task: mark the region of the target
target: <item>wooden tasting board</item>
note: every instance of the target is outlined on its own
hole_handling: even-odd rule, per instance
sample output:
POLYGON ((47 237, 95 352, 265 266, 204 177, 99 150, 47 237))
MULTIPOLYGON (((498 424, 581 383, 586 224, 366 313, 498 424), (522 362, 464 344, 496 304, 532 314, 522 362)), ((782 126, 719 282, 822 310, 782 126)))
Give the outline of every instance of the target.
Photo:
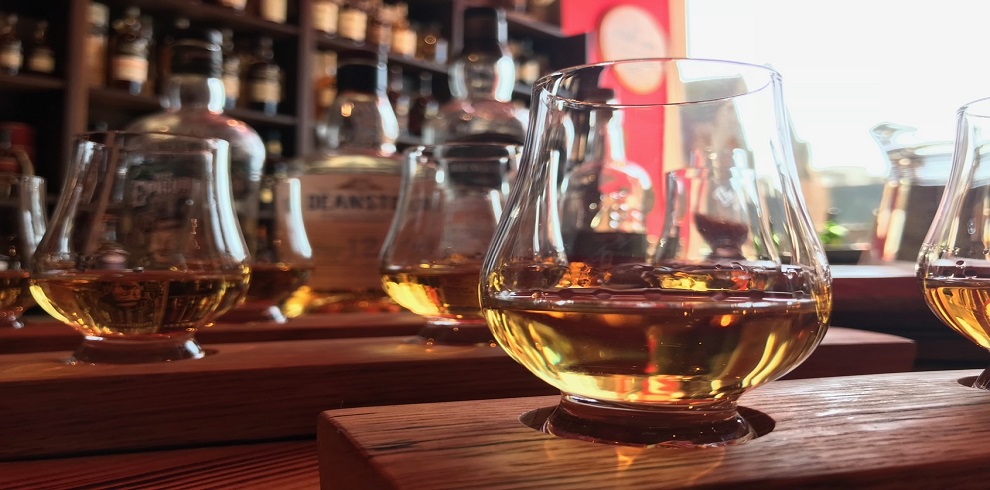
MULTIPOLYGON (((430 402, 549 395, 557 392, 508 357, 499 346, 426 346, 405 336, 389 337, 216 344, 207 347, 214 352, 202 359, 167 363, 124 365, 66 365, 60 361, 70 355, 66 351, 0 355, 0 460, 138 450, 313 436, 318 413, 330 409, 430 402)), ((788 376, 795 378, 906 371, 912 369, 915 345, 910 340, 883 334, 832 327, 812 356, 788 376)))
POLYGON ((979 375, 979 369, 862 376, 772 382, 742 396, 741 405, 770 416, 772 430, 751 441, 734 446, 701 449, 641 448, 591 443, 548 435, 523 424, 521 416, 542 409, 531 423, 538 422, 558 400, 555 396, 349 409, 323 412, 318 424, 321 489, 385 489, 402 490, 563 488, 574 489, 630 488, 671 489, 679 488, 788 489, 879 488, 884 489, 987 488, 990 428, 990 392, 961 385, 958 380, 979 375))

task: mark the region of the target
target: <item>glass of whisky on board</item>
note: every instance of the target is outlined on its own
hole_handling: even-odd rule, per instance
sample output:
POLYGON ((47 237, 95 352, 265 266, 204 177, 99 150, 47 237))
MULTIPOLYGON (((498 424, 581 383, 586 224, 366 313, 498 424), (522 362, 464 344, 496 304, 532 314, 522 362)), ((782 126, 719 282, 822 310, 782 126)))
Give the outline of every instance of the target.
POLYGON ((482 269, 480 304, 496 340, 513 359, 562 392, 561 400, 541 424, 544 432, 567 438, 619 445, 691 447, 731 445, 759 436, 737 407, 742 394, 785 375, 809 356, 825 335, 831 310, 831 278, 826 258, 800 193, 785 113, 781 105, 781 76, 767 67, 716 60, 649 59, 607 62, 564 69, 540 79, 534 87, 531 121, 517 177, 482 269))
POLYGON ((22 328, 24 324, 21 318, 25 311, 35 305, 30 289, 31 265, 36 248, 45 232, 47 216, 46 205, 46 184, 44 178, 12 173, 0 173, 0 328, 22 328))
POLYGON ((417 339, 429 344, 491 344, 493 338, 480 309, 478 288, 482 261, 493 237, 520 151, 519 145, 496 143, 450 143, 445 145, 412 147, 403 154, 402 184, 395 216, 381 252, 381 270, 384 290, 395 302, 427 320, 417 339))
POLYGON ((271 176, 262 179, 258 223, 251 233, 245 233, 245 239, 251 249, 251 281, 243 301, 229 310, 217 321, 234 323, 257 322, 284 323, 288 320, 281 307, 298 289, 305 285, 312 271, 312 251, 305 228, 302 215, 302 202, 299 179, 295 177, 271 176))
MULTIPOLYGON (((964 104, 957 112, 956 134, 950 174, 938 208, 919 252, 916 270, 928 306, 941 321, 964 337, 985 349, 990 350, 990 97, 964 104)), ((986 369, 973 383, 974 388, 990 389, 990 369, 986 369)))
POLYGON ((76 140, 68 174, 48 228, 35 253, 31 291, 37 301, 48 313, 85 336, 68 363, 135 363, 169 361, 204 357, 205 352, 194 336, 197 329, 211 325, 231 302, 227 297, 242 297, 250 281, 249 253, 240 230, 232 201, 229 146, 226 141, 156 133, 97 132, 81 135, 76 140))

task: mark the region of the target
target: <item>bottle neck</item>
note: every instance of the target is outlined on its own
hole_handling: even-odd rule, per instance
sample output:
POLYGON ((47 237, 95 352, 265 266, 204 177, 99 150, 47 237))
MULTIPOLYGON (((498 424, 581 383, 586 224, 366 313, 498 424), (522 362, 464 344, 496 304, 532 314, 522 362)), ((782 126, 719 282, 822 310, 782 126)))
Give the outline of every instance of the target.
POLYGON ((600 162, 624 162, 626 158, 624 144, 623 130, 620 118, 615 118, 610 114, 602 112, 596 112, 591 123, 593 127, 587 144, 588 160, 600 162))
POLYGON ((202 109, 215 113, 221 113, 224 107, 226 94, 221 78, 207 76, 199 74, 172 74, 163 95, 163 106, 169 111, 202 109))
POLYGON ((453 63, 450 84, 451 93, 454 98, 465 99, 492 99, 504 102, 510 102, 515 82, 515 64, 507 49, 501 49, 500 52, 472 53, 465 52, 453 63))

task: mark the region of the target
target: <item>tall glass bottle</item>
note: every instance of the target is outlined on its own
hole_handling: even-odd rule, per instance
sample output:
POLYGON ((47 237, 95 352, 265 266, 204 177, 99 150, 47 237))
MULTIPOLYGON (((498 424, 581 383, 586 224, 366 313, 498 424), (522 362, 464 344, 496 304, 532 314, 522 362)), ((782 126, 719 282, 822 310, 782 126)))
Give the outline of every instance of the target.
POLYGON ((111 61, 109 83, 111 87, 124 90, 134 95, 140 95, 149 76, 149 47, 150 39, 145 35, 149 32, 142 24, 138 7, 128 7, 125 11, 124 16, 113 22, 111 61))
POLYGON ((437 116, 439 108, 439 101, 433 94, 433 78, 432 73, 425 71, 420 73, 419 80, 419 91, 417 96, 412 100, 409 112, 408 130, 410 135, 417 136, 424 136, 423 130, 425 122, 437 116))
POLYGON ((54 52, 48 40, 48 22, 44 20, 40 20, 35 25, 31 43, 28 48, 25 65, 28 72, 48 75, 53 73, 55 69, 55 61, 54 52))
POLYGON ((395 154, 395 142, 399 132, 398 122, 386 95, 387 71, 384 50, 376 51, 351 50, 338 53, 337 85, 339 93, 327 113, 325 137, 316 153, 303 161, 305 177, 302 181, 303 215, 312 248, 315 267, 308 288, 302 295, 309 311, 326 312, 355 311, 394 311, 398 309, 385 295, 378 272, 378 256, 394 214, 401 182, 401 169, 395 154))
POLYGON ((0 72, 6 74, 15 75, 20 71, 23 61, 23 54, 22 43, 18 36, 17 30, 18 16, 12 13, 7 14, 2 14, 2 19, 0 19, 0 72))
POLYGON ((162 96, 163 111, 140 118, 129 125, 128 130, 170 133, 224 139, 230 143, 231 157, 231 182, 240 225, 245 236, 251 236, 256 228, 261 176, 266 154, 264 144, 257 132, 245 123, 222 114, 225 101, 224 83, 221 79, 222 68, 221 37, 219 30, 190 28, 176 33, 172 49, 171 76, 162 96))
POLYGON ((517 110, 510 101, 515 79, 515 66, 507 45, 507 27, 504 10, 484 7, 470 7, 465 10, 464 37, 463 49, 453 62, 449 79, 451 93, 453 98, 441 107, 437 117, 430 121, 431 135, 427 143, 442 143, 454 141, 484 141, 522 144, 525 136, 526 118, 524 113, 517 110))
POLYGON ((248 107, 254 110, 262 111, 267 115, 276 115, 282 95, 282 70, 274 61, 273 40, 269 37, 263 36, 258 39, 254 52, 253 61, 247 69, 248 107))

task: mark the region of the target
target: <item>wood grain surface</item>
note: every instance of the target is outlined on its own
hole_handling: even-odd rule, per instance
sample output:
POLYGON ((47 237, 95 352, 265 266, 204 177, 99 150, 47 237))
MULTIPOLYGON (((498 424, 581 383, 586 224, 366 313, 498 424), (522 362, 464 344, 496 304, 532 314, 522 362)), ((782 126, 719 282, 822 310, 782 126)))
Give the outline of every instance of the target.
POLYGON ((590 443, 547 435, 519 422, 523 414, 557 404, 557 396, 380 407, 328 411, 321 414, 318 430, 322 489, 526 489, 549 488, 587 489, 744 488, 802 489, 875 488, 880 489, 987 488, 990 428, 990 392, 961 385, 958 380, 978 375, 980 371, 966 370, 859 376, 773 382, 744 395, 741 404, 774 419, 772 431, 741 445, 710 449, 637 448, 590 443))
MULTIPOLYGON (((285 324, 261 322, 237 323, 222 323, 197 331, 196 338, 202 344, 265 342, 289 340, 324 339, 415 335, 425 324, 423 317, 408 312, 394 313, 360 313, 310 314, 291 319, 285 324)), ((0 328, 0 354, 74 350, 82 341, 82 334, 68 326, 46 315, 32 315, 24 319, 25 327, 20 329, 0 328)))
MULTIPOLYGON (((509 358, 500 347, 487 345, 427 346, 408 337, 371 338, 218 344, 209 347, 215 352, 202 359, 158 364, 68 366, 60 361, 69 355, 68 351, 0 355, 0 460, 244 441, 257 441, 314 435, 316 416, 324 409, 551 394, 558 392, 509 358)), ((889 335, 832 327, 819 347, 789 377, 813 377, 911 370, 915 346, 911 341, 889 335)))
POLYGON ((0 463, 0 488, 7 490, 70 490, 87 489, 170 490, 233 489, 244 490, 319 489, 319 479, 316 440, 248 444, 68 458, 0 463))

